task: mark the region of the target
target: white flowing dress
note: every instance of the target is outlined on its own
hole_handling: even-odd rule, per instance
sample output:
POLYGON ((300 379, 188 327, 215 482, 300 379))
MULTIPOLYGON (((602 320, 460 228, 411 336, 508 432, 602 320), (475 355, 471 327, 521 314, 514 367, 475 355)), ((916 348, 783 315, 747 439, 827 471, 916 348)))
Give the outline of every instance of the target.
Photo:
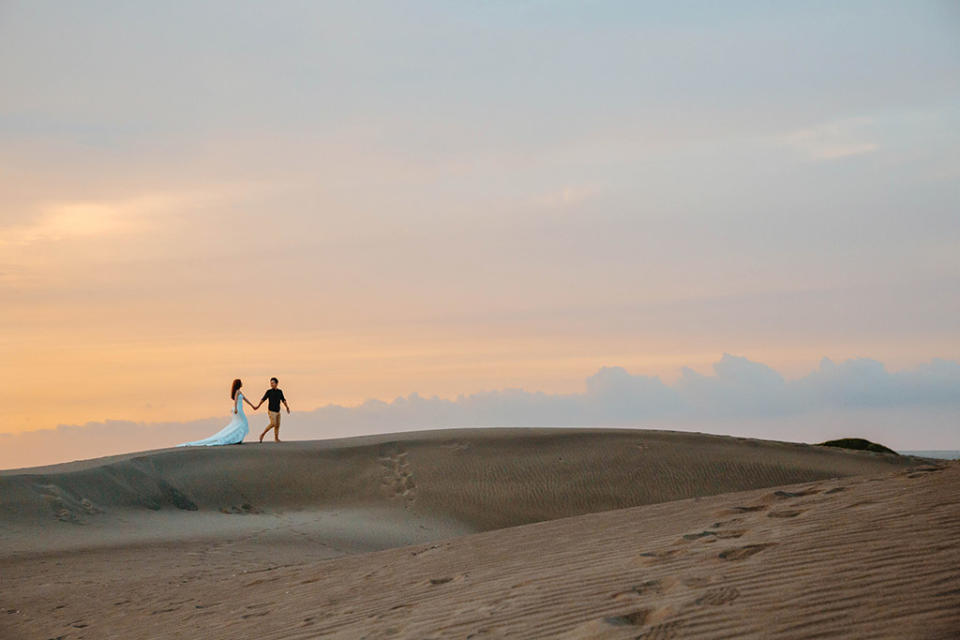
POLYGON ((248 433, 249 430, 247 418, 244 412, 243 401, 243 394, 238 392, 235 405, 237 411, 233 415, 230 423, 217 433, 204 439, 196 441, 184 443, 176 446, 204 446, 225 445, 241 443, 248 433))

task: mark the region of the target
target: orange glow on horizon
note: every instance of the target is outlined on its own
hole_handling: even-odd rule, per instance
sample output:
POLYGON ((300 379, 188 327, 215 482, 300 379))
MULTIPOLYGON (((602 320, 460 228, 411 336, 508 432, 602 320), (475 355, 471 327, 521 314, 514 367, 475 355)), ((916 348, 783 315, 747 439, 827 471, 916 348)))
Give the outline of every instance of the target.
MULTIPOLYGON (((265 390, 269 376, 278 375, 295 411, 305 411, 329 404, 355 405, 372 398, 388 401, 411 393, 448 398, 483 391, 515 387, 551 393, 579 393, 585 389, 585 379, 603 366, 622 366, 634 374, 659 375, 667 384, 674 382, 684 365, 707 375, 721 354, 710 350, 684 351, 680 342, 633 340, 629 352, 621 340, 610 338, 560 344, 550 337, 522 336, 469 340, 452 336, 320 336, 305 334, 272 339, 251 335, 211 340, 88 339, 71 344, 67 335, 60 341, 30 340, 4 346, 6 361, 0 382, 8 398, 17 399, 0 407, 0 433, 12 433, 108 419, 151 422, 182 421, 225 415, 229 407, 228 386, 233 377, 241 377, 251 397, 265 390)), ((823 353, 817 349, 803 346, 745 354, 775 368, 789 378, 803 375, 815 368, 823 353)))

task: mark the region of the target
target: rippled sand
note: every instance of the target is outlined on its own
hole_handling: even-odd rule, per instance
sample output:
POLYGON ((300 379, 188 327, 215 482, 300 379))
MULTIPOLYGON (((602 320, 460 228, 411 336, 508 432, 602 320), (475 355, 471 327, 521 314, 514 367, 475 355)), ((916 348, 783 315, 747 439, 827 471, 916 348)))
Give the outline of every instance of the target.
POLYGON ((488 637, 664 638, 773 637, 957 637, 960 612, 960 466, 892 456, 709 435, 642 430, 494 429, 427 432, 329 441, 168 450, 0 474, 0 638, 293 638, 334 637, 479 638, 488 637))

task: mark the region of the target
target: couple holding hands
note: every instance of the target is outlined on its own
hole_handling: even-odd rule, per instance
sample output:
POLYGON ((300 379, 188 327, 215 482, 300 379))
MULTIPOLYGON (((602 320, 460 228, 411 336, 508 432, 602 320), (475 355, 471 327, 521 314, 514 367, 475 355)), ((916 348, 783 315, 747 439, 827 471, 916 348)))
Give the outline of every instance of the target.
POLYGON ((243 382, 238 378, 233 381, 230 395, 233 405, 231 422, 216 434, 198 441, 184 443, 177 446, 212 446, 217 445, 240 444, 246 436, 249 431, 248 421, 244 411, 243 403, 246 402, 255 411, 267 400, 268 406, 269 423, 258 439, 262 443, 264 436, 273 428, 275 441, 279 442, 280 415, 281 403, 286 409, 289 415, 290 410, 282 390, 278 388, 278 380, 275 376, 270 381, 270 385, 259 402, 255 405, 240 391, 243 382))

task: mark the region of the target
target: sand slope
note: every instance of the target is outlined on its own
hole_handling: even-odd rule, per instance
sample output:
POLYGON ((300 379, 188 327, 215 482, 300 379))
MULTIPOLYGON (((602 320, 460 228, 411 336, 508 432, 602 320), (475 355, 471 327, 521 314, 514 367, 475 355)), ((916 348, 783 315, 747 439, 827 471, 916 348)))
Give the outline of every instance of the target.
POLYGON ((341 533, 354 549, 373 549, 593 512, 794 482, 876 472, 911 464, 907 458, 794 444, 675 432, 637 430, 477 429, 436 431, 324 441, 165 450, 43 468, 0 472, 0 534, 6 532, 16 551, 178 539, 225 534, 252 524, 222 515, 243 515, 255 522, 283 516, 304 524, 304 512, 351 514, 341 533), (395 537, 384 537, 364 523, 392 520, 395 537), (38 530, 45 544, 35 544, 38 530))
POLYGON ((936 640, 959 637, 960 622, 960 464, 943 470, 933 467, 872 477, 825 481, 606 512, 488 532, 436 543, 317 561, 275 560, 239 553, 225 559, 209 547, 189 551, 158 548, 90 551, 38 561, 2 563, 7 613, 0 612, 0 634, 5 638, 531 638, 883 638, 936 640))
POLYGON ((0 638, 438 638, 531 637, 610 638, 833 637, 948 638, 960 633, 960 466, 931 465, 880 455, 702 435, 644 431, 460 430, 319 443, 160 452, 0 476, 0 638), (692 496, 706 496, 565 518, 572 514, 692 496), (709 496, 732 486, 768 488, 709 496), (505 529, 493 527, 559 518, 505 529))

